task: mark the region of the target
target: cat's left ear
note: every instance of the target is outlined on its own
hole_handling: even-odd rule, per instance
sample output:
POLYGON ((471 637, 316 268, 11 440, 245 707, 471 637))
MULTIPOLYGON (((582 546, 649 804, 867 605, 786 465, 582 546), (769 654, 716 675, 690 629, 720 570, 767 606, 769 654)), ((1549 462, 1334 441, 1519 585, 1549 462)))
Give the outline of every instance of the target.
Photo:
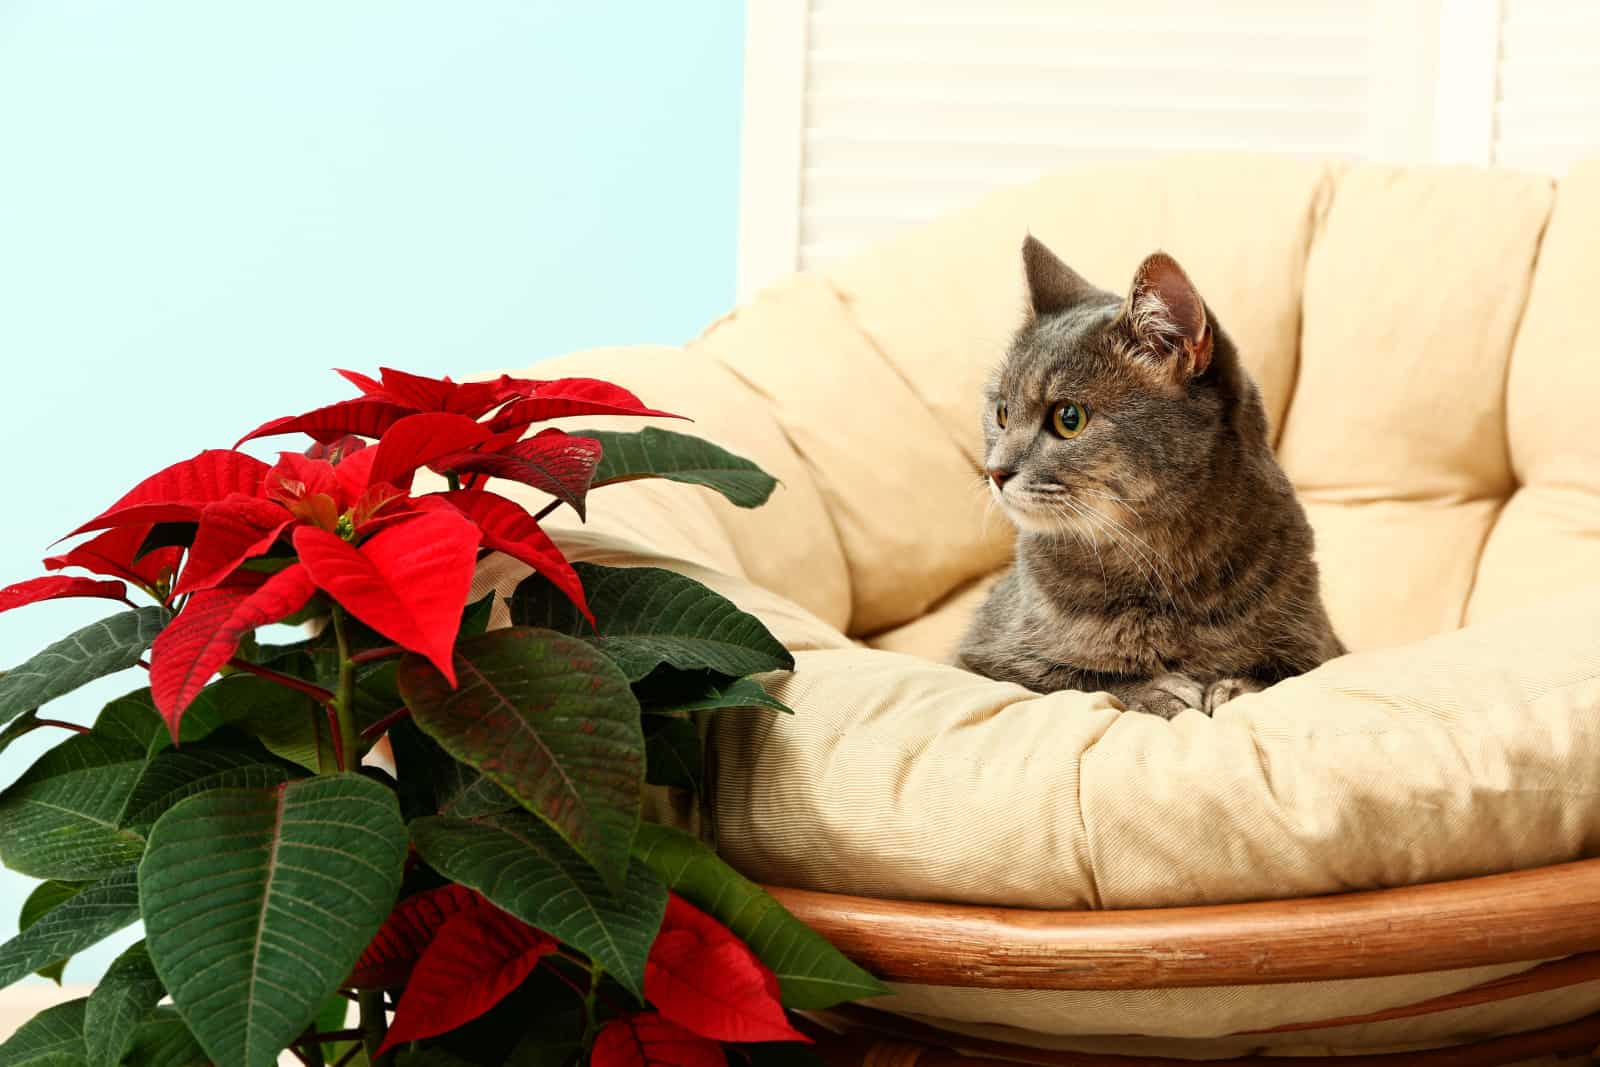
POLYGON ((1166 253, 1156 252, 1146 258, 1136 272, 1125 306, 1125 316, 1135 337, 1148 356, 1162 366, 1170 368, 1179 382, 1200 375, 1209 367, 1213 352, 1213 338, 1204 303, 1198 291, 1178 263, 1166 253))

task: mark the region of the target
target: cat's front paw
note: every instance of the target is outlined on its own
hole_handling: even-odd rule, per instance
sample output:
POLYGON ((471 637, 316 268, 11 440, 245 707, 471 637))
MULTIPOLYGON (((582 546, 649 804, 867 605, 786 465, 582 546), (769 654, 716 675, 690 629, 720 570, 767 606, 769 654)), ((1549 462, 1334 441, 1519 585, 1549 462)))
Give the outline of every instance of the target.
POLYGON ((1207 715, 1213 714, 1218 707, 1246 693, 1258 692, 1265 688, 1263 684, 1253 679, 1242 677, 1221 678, 1206 686, 1204 693, 1203 709, 1207 715))
POLYGON ((1187 676, 1176 674, 1165 674, 1156 677, 1125 694, 1119 694, 1126 710, 1156 715, 1169 720, 1186 710, 1192 709, 1205 710, 1205 687, 1187 676))

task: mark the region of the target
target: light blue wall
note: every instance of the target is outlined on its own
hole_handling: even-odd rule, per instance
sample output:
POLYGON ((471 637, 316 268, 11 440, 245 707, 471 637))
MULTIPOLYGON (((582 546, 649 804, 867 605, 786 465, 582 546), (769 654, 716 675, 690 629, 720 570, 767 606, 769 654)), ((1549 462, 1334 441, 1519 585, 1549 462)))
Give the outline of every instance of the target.
MULTIPOLYGON (((46 546, 146 474, 204 447, 224 446, 265 419, 342 397, 347 388, 328 368, 391 365, 432 374, 515 368, 580 346, 685 340, 732 302, 743 11, 741 0, 471 0, 278 0, 272 4, 216 0, 3 0, 0 10, 0 448, 6 483, 0 526, 0 584, 33 576, 46 546)), ((0 615, 0 665, 11 665, 105 609, 60 602, 0 615)), ((106 697, 141 683, 125 676, 52 706, 52 713, 86 720, 106 697)), ((35 732, 0 758, 0 782, 10 781, 52 739, 35 732)), ((0 936, 10 936, 27 882, 0 874, 0 936)), ((111 956, 104 945, 68 970, 68 981, 91 981, 111 956)))

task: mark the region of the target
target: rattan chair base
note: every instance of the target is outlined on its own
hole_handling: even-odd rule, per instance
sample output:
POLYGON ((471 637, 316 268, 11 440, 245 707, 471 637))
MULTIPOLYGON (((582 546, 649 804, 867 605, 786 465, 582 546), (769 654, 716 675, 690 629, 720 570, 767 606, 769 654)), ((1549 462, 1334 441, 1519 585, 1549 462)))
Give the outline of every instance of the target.
MULTIPOLYGON (((790 910, 879 977, 893 981, 973 989, 1126 990, 1285 983, 1364 978, 1546 960, 1524 971, 1431 999, 1363 1014, 1278 1025, 1250 1033, 1279 1034, 1408 1018, 1517 998, 1600 980, 1600 860, 1587 860, 1536 869, 1432 884, 1301 899, 1135 911, 1052 911, 897 901, 776 888, 771 890, 790 910)), ((1193 1060, 1063 1053, 963 1037, 858 1005, 830 1011, 822 1045, 842 1067, 955 1067, 988 1060, 1020 1061, 1049 1067, 1175 1065, 1193 1060)), ((1600 1043, 1600 1013, 1576 1022, 1429 1052, 1309 1058, 1254 1056, 1213 1062, 1291 1066, 1296 1063, 1496 1065, 1553 1054, 1586 1053, 1600 1043)))
POLYGON ((1202 1060, 1160 1056, 1076 1052, 1044 1049, 964 1036, 857 1005, 810 1014, 808 1031, 817 1041, 817 1051, 829 1067, 1014 1067, 1017 1063, 1048 1067, 1194 1067, 1196 1063, 1281 1067, 1404 1067, 1496 1067, 1549 1056, 1590 1056, 1600 1043, 1600 1012, 1563 1024, 1475 1042, 1417 1051, 1319 1056, 1282 1056, 1254 1054, 1230 1058, 1202 1060))

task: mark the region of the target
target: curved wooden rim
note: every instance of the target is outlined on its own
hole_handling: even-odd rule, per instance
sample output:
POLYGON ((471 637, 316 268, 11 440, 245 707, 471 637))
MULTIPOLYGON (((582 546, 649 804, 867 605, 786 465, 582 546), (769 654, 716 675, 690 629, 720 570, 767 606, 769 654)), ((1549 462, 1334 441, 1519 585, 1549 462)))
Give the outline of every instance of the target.
POLYGON ((1591 952, 1544 963, 1526 970, 1451 993, 1408 1004, 1370 1012, 1274 1026, 1256 1030, 1241 1031, 1238 1036, 1298 1032, 1415 1017, 1542 993, 1600 979, 1600 954, 1591 952))
POLYGON ((885 980, 968 988, 1059 990, 1140 989, 1259 984, 1388 976, 1538 960, 1600 950, 1600 858, 1511 873, 1401 888, 1253 903, 1124 911, 1049 911, 887 900, 769 887, 782 904, 862 966, 885 980))

